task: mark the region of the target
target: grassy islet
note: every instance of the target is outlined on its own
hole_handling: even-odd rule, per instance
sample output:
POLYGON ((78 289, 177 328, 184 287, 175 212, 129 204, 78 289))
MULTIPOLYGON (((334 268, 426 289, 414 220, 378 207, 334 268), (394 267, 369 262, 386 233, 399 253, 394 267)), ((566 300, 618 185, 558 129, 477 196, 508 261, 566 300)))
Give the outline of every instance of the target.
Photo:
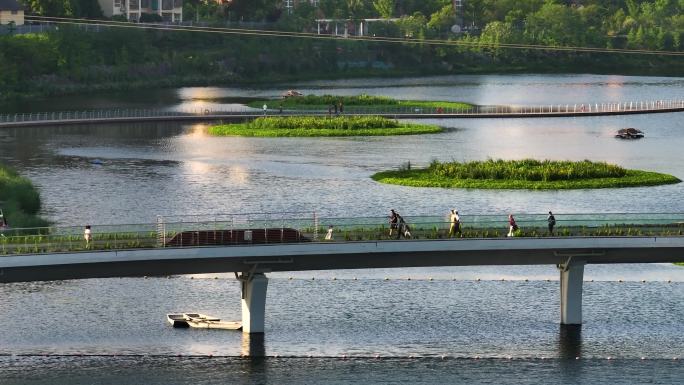
POLYGON ((261 117, 244 123, 213 126, 208 129, 209 134, 217 136, 281 137, 321 137, 352 136, 373 136, 406 135, 436 133, 443 132, 442 128, 432 125, 423 125, 399 122, 395 120, 374 116, 347 116, 325 117, 313 117, 297 116, 295 117, 261 117))
POLYGON ((525 159, 521 160, 489 160, 484 161, 462 162, 445 162, 433 161, 427 168, 419 169, 404 168, 396 171, 385 171, 374 174, 372 179, 384 183, 422 187, 468 188, 491 189, 584 189, 651 186, 678 183, 682 181, 677 178, 666 174, 646 171, 625 169, 619 166, 603 162, 581 161, 562 161, 525 159))

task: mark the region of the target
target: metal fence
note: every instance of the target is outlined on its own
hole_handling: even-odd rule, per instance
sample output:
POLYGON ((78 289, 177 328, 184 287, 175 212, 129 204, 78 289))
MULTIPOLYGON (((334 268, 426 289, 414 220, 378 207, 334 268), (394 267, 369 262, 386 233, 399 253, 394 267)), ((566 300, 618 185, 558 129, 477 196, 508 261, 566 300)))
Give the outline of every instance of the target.
MULTIPOLYGON (((451 223, 448 218, 439 216, 404 216, 405 225, 393 229, 387 217, 369 217, 339 218, 321 217, 314 212, 272 214, 227 214, 203 216, 159 217, 157 223, 143 224, 99 225, 91 226, 91 239, 86 241, 83 226, 31 228, 7 228, 0 230, 0 255, 35 254, 171 247, 208 247, 238 245, 326 242, 391 241, 410 238, 416 240, 473 239, 487 239, 507 237, 510 229, 507 215, 461 215, 460 233, 450 234, 451 223)), ((519 228, 513 235, 517 237, 681 237, 684 233, 684 213, 608 213, 604 214, 557 214, 553 233, 549 232, 547 216, 537 214, 516 214, 515 218, 519 228)))
MULTIPOLYGON (((396 106, 398 107, 350 106, 344 108, 344 115, 377 115, 402 117, 402 115, 414 117, 419 116, 472 116, 483 115, 488 116, 527 115, 531 116, 601 114, 647 112, 663 110, 684 110, 684 100, 662 100, 660 101, 648 101, 613 103, 564 104, 532 106, 470 106, 457 108, 396 106)), ((311 115, 324 116, 332 114, 328 109, 280 109, 276 100, 267 110, 247 107, 222 109, 210 109, 202 108, 173 110, 169 109, 120 109, 40 112, 0 114, 0 125, 7 123, 33 122, 38 123, 60 122, 107 121, 138 119, 206 118, 211 119, 226 117, 257 116, 261 115, 276 116, 292 116, 311 115)))

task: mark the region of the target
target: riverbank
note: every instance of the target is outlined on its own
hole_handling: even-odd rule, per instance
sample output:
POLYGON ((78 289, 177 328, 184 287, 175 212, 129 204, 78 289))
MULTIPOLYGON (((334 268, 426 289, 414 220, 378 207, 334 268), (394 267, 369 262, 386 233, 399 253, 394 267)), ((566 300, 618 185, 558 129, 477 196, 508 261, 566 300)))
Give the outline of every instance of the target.
POLYGON ((302 117, 263 117, 244 123, 212 126, 208 128, 208 134, 216 136, 280 137, 330 137, 353 136, 381 136, 426 134, 443 132, 443 128, 433 125, 424 125, 408 123, 401 123, 396 120, 373 116, 302 117))
POLYGON ((579 162, 524 159, 517 161, 491 160, 462 163, 433 161, 428 168, 413 169, 409 166, 399 170, 378 172, 370 177, 374 180, 383 183, 417 187, 467 188, 474 189, 525 189, 542 190, 616 188, 629 187, 652 186, 678 183, 682 181, 668 174, 637 170, 628 170, 616 165, 599 162, 583 161, 579 162))
POLYGON ((13 169, 7 166, 0 164, 0 208, 2 209, 7 225, 14 228, 35 227, 41 227, 46 226, 50 223, 39 216, 38 213, 41 207, 41 201, 39 192, 29 179, 21 176, 13 169))
POLYGON ((0 69, 0 82, 3 86, 0 99, 29 98, 98 92, 134 90, 155 87, 261 85, 320 79, 345 79, 349 78, 419 76, 457 74, 581 73, 680 76, 684 75, 680 61, 675 57, 648 57, 569 52, 512 51, 433 47, 416 42, 411 44, 389 46, 380 42, 289 40, 258 37, 239 37, 208 35, 198 40, 189 34, 177 32, 167 34, 150 31, 110 29, 92 33, 65 26, 49 33, 0 37, 0 69), (26 58, 31 58, 29 66, 26 58))
POLYGON ((323 95, 291 96, 286 98, 261 100, 253 101, 246 104, 250 107, 261 108, 264 104, 273 108, 282 108, 292 110, 322 110, 326 111, 337 112, 340 107, 348 112, 359 107, 367 112, 377 110, 379 111, 405 108, 412 109, 416 108, 421 109, 451 109, 455 110, 472 108, 472 104, 460 102, 436 101, 401 100, 380 96, 372 96, 364 94, 351 96, 323 95))

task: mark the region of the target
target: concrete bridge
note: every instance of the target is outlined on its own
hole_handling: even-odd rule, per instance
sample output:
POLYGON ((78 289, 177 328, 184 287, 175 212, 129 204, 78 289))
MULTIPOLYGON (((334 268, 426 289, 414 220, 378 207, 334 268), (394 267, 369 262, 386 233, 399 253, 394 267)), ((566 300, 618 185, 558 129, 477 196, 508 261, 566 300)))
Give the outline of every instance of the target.
MULTIPOLYGON (((188 226, 168 239, 173 223, 158 223, 156 236, 147 229, 137 232, 150 243, 131 243, 132 238, 121 235, 124 246, 119 249, 98 249, 104 236, 110 237, 112 233, 102 233, 81 249, 69 246, 59 251, 47 247, 50 243, 69 242, 63 239, 72 235, 33 235, 42 239, 33 246, 28 242, 18 250, 6 252, 13 242, 4 240, 5 255, 0 255, 0 283, 31 281, 232 272, 241 283, 243 332, 261 334, 264 330, 265 304, 269 272, 282 271, 486 265, 552 265, 559 269, 561 306, 560 322, 564 325, 580 325, 582 321, 582 290, 584 265, 591 264, 684 262, 684 237, 680 235, 684 226, 679 221, 683 215, 674 216, 653 218, 645 216, 642 223, 607 224, 596 218, 580 221, 569 219, 563 224, 561 215, 556 236, 530 236, 528 232, 519 237, 470 236, 462 238, 426 238, 429 231, 446 231, 447 227, 435 230, 436 222, 411 222, 417 239, 390 239, 377 233, 377 227, 366 225, 362 233, 377 239, 349 240, 348 234, 341 240, 321 241, 317 229, 323 224, 334 223, 333 219, 309 218, 298 223, 299 231, 289 227, 279 229, 282 235, 295 230, 298 237, 277 238, 277 228, 257 226, 253 223, 228 230, 220 225, 212 228, 206 221, 202 226, 188 226), (617 236, 579 235, 574 231, 585 231, 589 228, 597 230, 612 228, 617 236), (218 243, 217 231, 232 236, 218 243), (619 233, 626 228, 642 230, 619 233), (574 230, 568 235, 563 226, 574 230)), ((361 226, 347 221, 338 220, 334 228, 346 229, 337 232, 336 237, 361 226)), ((541 222, 534 228, 536 219, 518 220, 529 231, 543 231, 541 222)), ((473 229, 491 229, 490 225, 480 221, 479 228, 473 217, 473 229)), ((80 245, 86 241, 74 240, 80 245)))
MULTIPOLYGON (((386 108, 347 106, 344 115, 354 115, 358 116, 369 115, 397 119, 440 119, 505 118, 540 118, 624 115, 679 112, 684 111, 684 100, 659 100, 655 101, 636 101, 613 103, 581 103, 527 106, 483 105, 466 108, 418 108, 408 107, 386 108)), ((242 109, 222 110, 199 109, 189 110, 127 109, 42 112, 28 113, 0 114, 0 127, 46 126, 107 123, 150 122, 175 121, 200 122, 210 121, 239 122, 265 116, 328 116, 327 110, 313 109, 281 110, 272 108, 265 111, 246 107, 242 109)), ((276 101, 271 107, 277 106, 276 101)))

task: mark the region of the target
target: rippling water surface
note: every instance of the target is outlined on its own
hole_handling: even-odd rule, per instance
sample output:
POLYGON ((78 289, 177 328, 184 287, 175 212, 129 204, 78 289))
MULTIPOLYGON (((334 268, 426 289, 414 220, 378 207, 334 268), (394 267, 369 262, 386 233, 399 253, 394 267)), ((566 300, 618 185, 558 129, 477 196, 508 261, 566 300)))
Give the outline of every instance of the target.
MULTIPOLYGON (((683 383, 684 268, 666 264, 644 265, 587 266, 584 289, 584 324, 581 331, 559 328, 559 278, 554 266, 444 268, 283 273, 270 275, 265 339, 249 339, 233 332, 171 329, 163 320, 167 312, 196 311, 236 320, 240 317, 239 286, 230 274, 137 279, 109 279, 0 285, 0 384, 36 384, 51 376, 55 383, 165 383, 181 377, 197 383, 360 383, 449 383, 683 383), (241 354, 267 354, 267 359, 240 359, 241 354)), ((0 160, 13 164, 41 188, 46 215, 58 225, 153 222, 157 215, 200 213, 314 211, 327 216, 378 216, 394 207, 406 215, 439 215, 454 206, 463 214, 522 212, 534 213, 621 212, 683 212, 682 184, 647 188, 543 192, 422 189, 377 184, 368 178, 372 173, 408 162, 422 166, 432 159, 540 158, 605 160, 628 167, 669 173, 684 179, 684 135, 680 113, 635 116, 558 119, 433 120, 450 129, 438 135, 371 138, 215 138, 205 135, 205 125, 167 123, 0 129, 0 160), (647 132, 642 141, 618 141, 611 136, 616 129, 632 126, 647 132)), ((684 98, 683 79, 576 75, 572 76, 477 76, 313 82, 283 86, 308 93, 373 94, 416 99, 464 100, 484 104, 512 104, 598 102, 684 98)), ((282 89, 190 88, 141 93, 133 96, 96 95, 1 107, 7 110, 44 110, 155 106, 169 109, 236 106, 246 98, 278 95, 282 89)))

